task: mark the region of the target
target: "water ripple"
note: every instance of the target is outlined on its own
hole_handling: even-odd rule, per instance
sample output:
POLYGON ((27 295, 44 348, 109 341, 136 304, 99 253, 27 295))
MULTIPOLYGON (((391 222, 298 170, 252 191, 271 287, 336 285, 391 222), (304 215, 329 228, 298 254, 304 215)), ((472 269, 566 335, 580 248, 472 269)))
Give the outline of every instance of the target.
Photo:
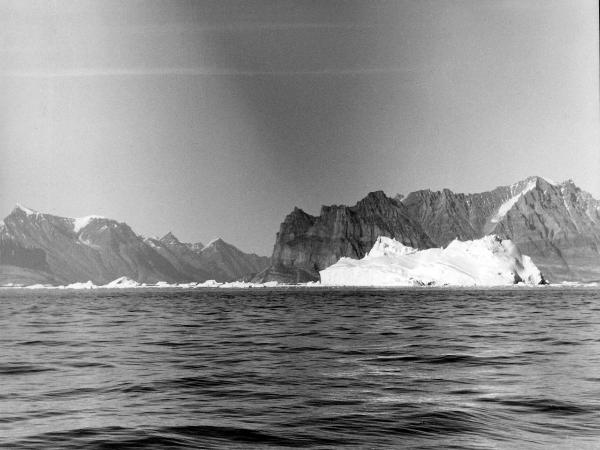
POLYGON ((547 289, 459 290, 428 289, 380 290, 280 289, 224 292, 219 290, 167 291, 72 292, 0 290, 4 310, 0 318, 0 448, 270 448, 303 447, 336 448, 408 447, 413 448, 597 448, 600 441, 600 292, 590 289, 547 289))

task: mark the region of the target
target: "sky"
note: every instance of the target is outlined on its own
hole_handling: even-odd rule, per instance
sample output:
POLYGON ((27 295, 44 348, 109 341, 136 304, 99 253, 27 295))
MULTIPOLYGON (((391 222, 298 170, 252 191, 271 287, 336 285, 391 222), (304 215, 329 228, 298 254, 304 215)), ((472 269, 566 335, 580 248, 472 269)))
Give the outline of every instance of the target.
POLYGON ((98 214, 126 222, 146 237, 172 232, 184 242, 208 241, 218 236, 246 251, 270 255, 280 223, 295 205, 315 215, 323 204, 354 204, 372 190, 384 190, 389 196, 426 188, 478 193, 537 174, 558 181, 570 179, 600 199, 598 3, 591 0, 304 0, 177 1, 135 0, 0 0, 0 161, 0 216, 8 215, 17 202, 39 211, 70 217, 98 214))

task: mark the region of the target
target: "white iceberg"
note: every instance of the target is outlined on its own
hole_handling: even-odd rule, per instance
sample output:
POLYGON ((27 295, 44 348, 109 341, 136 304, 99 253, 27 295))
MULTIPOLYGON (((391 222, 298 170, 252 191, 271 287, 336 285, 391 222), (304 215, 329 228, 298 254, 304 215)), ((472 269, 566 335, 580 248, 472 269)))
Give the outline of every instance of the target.
POLYGON ((273 288, 279 286, 278 282, 274 281, 267 282, 263 283, 255 283, 240 281, 235 281, 231 282, 222 283, 219 287, 222 288, 234 288, 239 289, 260 288, 273 288))
POLYGON ((393 239, 385 237, 379 237, 370 252, 361 260, 342 258, 336 263, 320 272, 321 285, 336 286, 414 286, 422 285, 443 286, 499 286, 520 283, 535 285, 545 283, 542 274, 529 257, 521 253, 512 241, 490 235, 477 240, 469 241, 454 240, 445 248, 436 248, 421 250, 408 247, 393 239))
POLYGON ((92 283, 92 281, 88 281, 86 282, 78 282, 70 284, 66 286, 65 285, 65 289, 95 289, 99 287, 92 283))
POLYGON ((51 285, 37 284, 32 284, 34 285, 29 285, 24 288, 29 289, 48 289, 53 287, 51 285))
POLYGON ((218 287, 223 288, 244 288, 244 289, 257 287, 261 286, 261 285, 253 283, 241 281, 234 281, 230 282, 225 282, 218 287))
POLYGON ((136 281, 125 276, 122 276, 112 281, 107 284, 102 286, 103 288, 116 289, 124 289, 140 287, 142 285, 136 281))
POLYGON ((219 287, 222 283, 216 281, 211 279, 212 280, 207 280, 201 283, 197 283, 196 287, 201 288, 214 288, 219 287))
POLYGON ((25 286, 10 284, 0 286, 0 288, 17 287, 29 289, 76 289, 80 290, 85 289, 124 289, 147 288, 174 288, 185 289, 208 288, 228 288, 239 289, 262 288, 275 288, 282 285, 275 281, 260 283, 254 283, 239 281, 228 282, 224 283, 213 280, 207 280, 203 282, 171 283, 164 281, 159 281, 153 284, 141 283, 125 276, 122 276, 104 285, 95 285, 92 281, 82 282, 78 282, 66 285, 55 286, 47 284, 37 284, 25 286))
POLYGON ((194 288, 198 286, 198 283, 196 282, 190 282, 186 283, 179 283, 173 286, 176 287, 180 288, 189 289, 194 288))

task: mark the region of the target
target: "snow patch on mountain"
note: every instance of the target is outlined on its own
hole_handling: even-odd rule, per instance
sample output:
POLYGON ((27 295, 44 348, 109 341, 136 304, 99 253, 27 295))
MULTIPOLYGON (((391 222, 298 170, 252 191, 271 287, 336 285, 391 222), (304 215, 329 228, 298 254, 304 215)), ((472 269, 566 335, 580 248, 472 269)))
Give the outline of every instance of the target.
POLYGON ((16 205, 16 209, 18 209, 24 212, 28 216, 40 214, 38 212, 24 206, 18 203, 16 205))
POLYGON ((524 195, 532 190, 536 187, 536 180, 530 180, 524 189, 517 194, 510 198, 501 205, 498 210, 494 217, 490 220, 493 223, 498 223, 518 201, 524 195))
POLYGON ((104 219, 104 217, 96 215, 92 215, 88 216, 79 218, 74 218, 73 221, 73 229, 75 233, 78 233, 84 228, 92 221, 96 219, 104 219))
POLYGON ((216 237, 208 242, 203 248, 207 248, 210 247, 218 242, 223 241, 222 238, 218 237, 216 237))
POLYGON ((539 178, 554 186, 558 186, 560 184, 546 177, 540 176, 537 178, 539 178))
POLYGON ((532 285, 544 283, 543 276, 529 257, 521 254, 517 247, 509 240, 502 240, 493 234, 474 241, 453 241, 445 248, 435 248, 424 250, 413 249, 389 238, 379 237, 372 250, 361 260, 342 258, 335 264, 320 272, 321 284, 331 286, 414 286, 419 285, 450 286, 491 286, 510 285, 520 282, 532 285))

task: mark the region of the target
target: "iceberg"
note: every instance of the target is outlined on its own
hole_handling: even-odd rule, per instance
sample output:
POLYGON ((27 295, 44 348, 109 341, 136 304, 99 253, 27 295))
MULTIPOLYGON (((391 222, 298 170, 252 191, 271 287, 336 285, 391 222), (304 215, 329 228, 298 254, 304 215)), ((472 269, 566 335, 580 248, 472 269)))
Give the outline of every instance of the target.
POLYGON ((27 289, 47 289, 52 287, 53 286, 37 283, 39 284, 35 284, 24 287, 27 289))
POLYGON ((529 257, 522 254, 514 243, 507 239, 502 239, 495 235, 489 235, 477 240, 467 241, 454 240, 445 248, 435 248, 419 250, 406 246, 391 238, 379 237, 371 250, 363 259, 359 260, 344 257, 332 266, 320 271, 321 285, 328 286, 444 286, 501 286, 521 283, 529 285, 545 284, 544 277, 529 257))
POLYGON ((138 282, 125 276, 122 276, 112 281, 105 285, 101 286, 102 288, 117 289, 123 289, 139 287, 142 286, 138 282))
POLYGON ((205 288, 203 287, 210 288, 216 288, 223 284, 212 279, 211 280, 207 280, 201 283, 199 283, 195 286, 199 288, 205 288))
POLYGON ((78 282, 70 284, 66 286, 65 285, 65 289, 95 289, 99 287, 92 283, 92 281, 89 281, 85 282, 78 282))
POLYGON ((226 288, 239 289, 262 288, 275 288, 282 285, 275 281, 260 283, 254 283, 239 281, 235 281, 224 283, 218 282, 214 280, 207 280, 203 282, 171 283, 164 281, 159 281, 153 284, 141 283, 125 276, 122 276, 106 284, 98 286, 91 281, 83 282, 77 282, 66 285, 62 285, 56 286, 48 284, 36 284, 25 286, 14 284, 1 285, 0 288, 50 289, 74 289, 79 290, 88 289, 107 289, 168 288, 192 289, 203 288, 226 288))
POLYGON ((226 282, 219 285, 218 287, 221 288, 243 289, 260 288, 275 288, 281 285, 277 281, 273 281, 262 283, 256 283, 240 281, 234 281, 230 282, 226 282))

